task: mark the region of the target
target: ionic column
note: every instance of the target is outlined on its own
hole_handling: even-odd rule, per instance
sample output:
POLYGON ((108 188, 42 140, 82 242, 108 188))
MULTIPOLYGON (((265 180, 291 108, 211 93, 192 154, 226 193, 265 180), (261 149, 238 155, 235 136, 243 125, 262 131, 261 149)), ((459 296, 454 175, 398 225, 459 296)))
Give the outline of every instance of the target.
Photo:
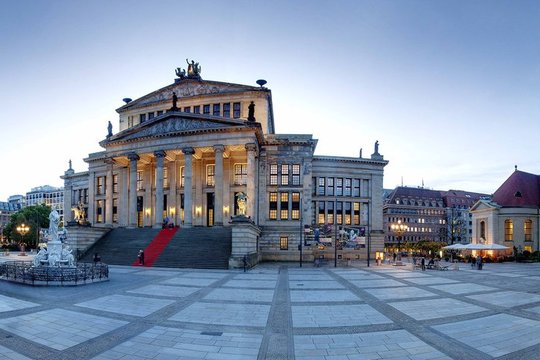
POLYGON ((246 187, 247 193, 247 211, 246 215, 253 219, 255 215, 256 194, 255 193, 256 167, 256 152, 257 148, 255 143, 250 143, 245 145, 247 152, 247 183, 246 187))
POLYGON ((108 167, 106 179, 106 187, 105 192, 106 190, 105 211, 105 223, 111 225, 112 225, 113 221, 113 210, 112 212, 113 204, 113 167, 114 161, 111 159, 107 161, 108 167))
POLYGON ((139 160, 139 156, 135 152, 127 154, 130 161, 129 168, 129 220, 128 227, 137 227, 137 161, 139 160))
POLYGON ((128 170, 126 167, 120 168, 119 181, 120 192, 119 197, 118 204, 119 226, 127 226, 129 222, 128 221, 129 210, 128 205, 129 203, 128 198, 129 194, 128 189, 128 170))
POLYGON ((156 159, 156 195, 155 206, 155 221, 154 228, 160 228, 163 221, 163 214, 164 196, 163 187, 164 181, 163 176, 164 172, 163 168, 164 164, 165 151, 161 150, 154 152, 156 159))
POLYGON ((214 224, 217 226, 223 226, 223 159, 224 145, 214 145, 215 159, 215 179, 214 214, 214 224))
POLYGON ((192 217, 192 179, 193 175, 192 162, 192 157, 195 152, 193 148, 189 147, 182 150, 185 156, 184 181, 184 227, 191 227, 193 222, 192 217))
POLYGON ((92 170, 90 170, 89 173, 88 201, 87 220, 93 225, 95 225, 95 205, 96 201, 95 196, 95 172, 92 170))

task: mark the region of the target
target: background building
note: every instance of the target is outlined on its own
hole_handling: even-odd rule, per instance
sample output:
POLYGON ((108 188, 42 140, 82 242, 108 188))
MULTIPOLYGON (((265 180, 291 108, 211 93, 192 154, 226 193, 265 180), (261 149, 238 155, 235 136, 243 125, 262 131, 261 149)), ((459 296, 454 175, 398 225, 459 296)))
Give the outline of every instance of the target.
POLYGON ((54 187, 47 185, 36 187, 31 189, 31 191, 26 193, 25 200, 25 206, 29 206, 41 204, 44 204, 58 211, 62 220, 63 220, 64 208, 64 187, 54 187))

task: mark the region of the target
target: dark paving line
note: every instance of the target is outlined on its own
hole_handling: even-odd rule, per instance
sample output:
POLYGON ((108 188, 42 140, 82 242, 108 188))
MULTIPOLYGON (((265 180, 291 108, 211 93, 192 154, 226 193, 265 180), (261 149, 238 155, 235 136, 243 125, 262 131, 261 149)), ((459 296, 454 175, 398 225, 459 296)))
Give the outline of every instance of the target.
MULTIPOLYGON (((333 276, 336 280, 362 299, 369 305, 384 315, 407 331, 435 349, 454 359, 461 360, 484 360, 493 359, 493 357, 443 334, 406 315, 372 295, 363 289, 357 287, 342 277, 338 274, 325 268, 325 271, 333 276)), ((400 281, 396 277, 395 280, 400 281)))
POLYGON ((259 351, 257 360, 283 359, 294 359, 294 340, 292 332, 292 318, 288 282, 288 270, 286 266, 281 266, 277 283, 274 294, 272 305, 269 313, 267 325, 259 351))

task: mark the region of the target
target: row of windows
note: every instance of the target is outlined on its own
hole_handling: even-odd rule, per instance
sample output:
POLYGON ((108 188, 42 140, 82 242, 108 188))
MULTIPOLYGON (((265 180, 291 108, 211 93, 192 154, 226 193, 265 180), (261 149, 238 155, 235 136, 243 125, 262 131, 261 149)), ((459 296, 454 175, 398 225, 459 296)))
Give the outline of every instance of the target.
POLYGON ((269 220, 277 220, 279 215, 279 220, 298 220, 300 217, 300 192, 294 192, 290 193, 288 192, 269 192, 269 220))
POLYGON ((278 185, 285 186, 291 185, 296 186, 300 185, 300 164, 270 164, 269 171, 270 169, 269 180, 269 184, 274 186, 278 185))
POLYGON ((388 222, 393 223, 400 221, 411 224, 414 223, 423 224, 427 223, 428 224, 436 224, 443 225, 447 223, 446 219, 442 218, 414 218, 392 217, 388 217, 388 222))
MULTIPOLYGON (((231 103, 206 104, 202 105, 189 106, 183 107, 183 112, 189 113, 210 115, 217 116, 221 116, 227 118, 232 118, 236 119, 240 118, 241 114, 241 102, 233 102, 231 108, 231 103)), ((141 124, 156 117, 161 116, 165 111, 160 110, 158 111, 139 114, 139 124, 141 124)), ((135 116, 128 116, 128 127, 132 127, 135 125, 134 122, 135 116)))
MULTIPOLYGON (((510 218, 505 221, 505 241, 514 241, 514 223, 510 218)), ((532 241, 532 220, 529 219, 525 220, 523 225, 524 237, 524 241, 532 241)), ((482 221, 480 225, 481 229, 480 230, 481 237, 485 238, 485 222, 482 221)))
POLYGON ((361 225, 361 220, 360 212, 361 206, 359 202, 323 201, 319 201, 318 205, 314 202, 314 208, 317 208, 317 224, 321 225, 326 224, 334 224, 334 220, 337 224, 346 225, 361 225))
MULTIPOLYGON (((105 205, 105 201, 103 200, 96 200, 96 211, 95 215, 96 215, 95 221, 98 223, 104 223, 105 221, 105 212, 106 210, 105 205)), ((117 198, 113 198, 112 209, 112 219, 113 223, 117 223, 118 221, 118 200, 117 198)))
MULTIPOLYGON (((105 176, 98 176, 96 179, 96 195, 103 195, 106 193, 106 189, 107 177, 105 176)), ((118 174, 113 174, 112 178, 113 184, 113 193, 118 193, 118 174)), ((87 202, 86 200, 85 203, 87 202)))

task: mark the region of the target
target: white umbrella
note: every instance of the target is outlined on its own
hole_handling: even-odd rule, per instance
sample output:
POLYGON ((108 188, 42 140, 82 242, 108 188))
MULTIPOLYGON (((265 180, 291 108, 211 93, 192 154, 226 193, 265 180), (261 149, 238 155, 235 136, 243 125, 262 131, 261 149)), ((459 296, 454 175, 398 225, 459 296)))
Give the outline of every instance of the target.
POLYGON ((509 249, 509 247, 498 244, 490 243, 492 244, 484 244, 486 250, 505 250, 509 249))
POLYGON ((443 247, 443 249, 448 250, 460 250, 465 248, 465 245, 463 244, 457 243, 455 244, 454 244, 443 247))
POLYGON ((463 249, 468 250, 488 250, 487 246, 483 244, 477 243, 471 243, 464 246, 463 249))

